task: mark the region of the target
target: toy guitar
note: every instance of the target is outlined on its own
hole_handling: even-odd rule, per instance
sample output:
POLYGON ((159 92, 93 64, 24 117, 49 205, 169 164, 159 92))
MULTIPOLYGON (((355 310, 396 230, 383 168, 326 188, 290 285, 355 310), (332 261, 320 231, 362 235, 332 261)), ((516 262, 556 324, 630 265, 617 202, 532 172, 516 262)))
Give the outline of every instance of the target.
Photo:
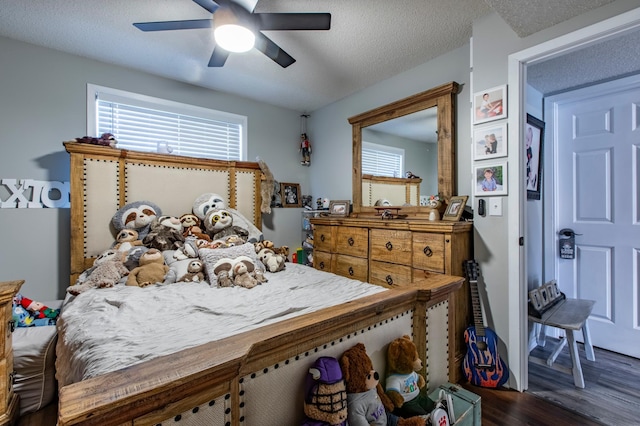
POLYGON ((484 326, 480 300, 477 283, 479 272, 479 266, 475 260, 464 261, 466 272, 470 285, 474 321, 474 325, 467 328, 464 334, 465 341, 467 345, 467 353, 463 361, 463 373, 468 381, 474 385, 491 388, 498 388, 507 382, 509 375, 508 369, 504 361, 500 358, 497 348, 497 334, 491 329, 484 326))

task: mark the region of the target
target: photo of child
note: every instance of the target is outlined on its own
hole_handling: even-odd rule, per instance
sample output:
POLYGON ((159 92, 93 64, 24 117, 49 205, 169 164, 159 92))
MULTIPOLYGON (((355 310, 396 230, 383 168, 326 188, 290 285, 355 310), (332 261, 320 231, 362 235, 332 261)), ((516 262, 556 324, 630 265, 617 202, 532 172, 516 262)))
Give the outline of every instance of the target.
POLYGON ((474 94, 474 124, 505 118, 506 118, 506 85, 493 88, 480 92, 474 94))
POLYGON ((475 177, 476 181, 475 186, 475 194, 481 196, 506 195, 506 163, 501 163, 499 164, 487 165, 475 168, 475 177))

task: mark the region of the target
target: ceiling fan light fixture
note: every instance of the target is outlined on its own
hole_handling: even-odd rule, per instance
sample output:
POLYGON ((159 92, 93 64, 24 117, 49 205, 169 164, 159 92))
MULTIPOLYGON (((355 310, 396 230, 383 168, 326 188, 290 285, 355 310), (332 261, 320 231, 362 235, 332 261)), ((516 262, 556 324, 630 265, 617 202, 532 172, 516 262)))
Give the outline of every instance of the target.
POLYGON ((214 30, 214 38, 216 43, 222 48, 230 52, 241 53, 251 50, 255 44, 255 35, 251 30, 243 26, 234 24, 224 24, 226 25, 216 26, 214 30))

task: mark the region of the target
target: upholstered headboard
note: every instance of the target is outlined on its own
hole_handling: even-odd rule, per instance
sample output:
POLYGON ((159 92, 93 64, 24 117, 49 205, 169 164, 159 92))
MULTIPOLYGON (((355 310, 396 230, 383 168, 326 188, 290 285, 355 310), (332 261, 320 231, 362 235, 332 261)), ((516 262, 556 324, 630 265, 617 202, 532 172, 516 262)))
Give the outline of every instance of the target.
POLYGON ((137 152, 75 142, 64 142, 65 148, 70 153, 71 225, 71 284, 75 283, 79 274, 91 265, 98 254, 111 246, 114 241, 114 235, 111 220, 115 212, 124 205, 136 201, 150 201, 158 205, 164 214, 176 216, 191 212, 194 200, 200 195, 206 193, 216 193, 226 198, 227 206, 235 209, 261 229, 262 222, 260 207, 261 203, 260 190, 261 171, 258 163, 214 160, 163 154, 137 152))

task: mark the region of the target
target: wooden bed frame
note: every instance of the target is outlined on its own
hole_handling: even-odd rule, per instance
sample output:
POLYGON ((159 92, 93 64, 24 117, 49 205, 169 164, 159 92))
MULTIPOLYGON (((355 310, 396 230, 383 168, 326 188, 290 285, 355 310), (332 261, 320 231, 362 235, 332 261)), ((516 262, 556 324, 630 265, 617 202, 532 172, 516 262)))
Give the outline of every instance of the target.
MULTIPOLYGON (((347 349, 359 342, 364 343, 376 369, 384 376, 387 343, 403 334, 412 335, 425 365, 424 374, 430 390, 449 380, 457 368, 449 351, 455 337, 449 332, 447 318, 454 308, 452 293, 462 285, 464 278, 433 274, 408 289, 390 290, 168 355, 59 388, 58 425, 167 425, 179 420, 181 425, 239 425, 300 424, 303 416, 304 382, 308 369, 318 356, 338 357, 347 349)), ((92 263, 95 256, 114 241, 107 225, 115 211, 128 202, 146 200, 154 202, 162 208, 164 214, 181 215, 201 193, 212 192, 228 197, 228 205, 249 218, 261 229, 260 190, 261 170, 256 162, 228 162, 150 153, 146 153, 68 142, 64 144, 71 157, 71 283, 92 263)))

